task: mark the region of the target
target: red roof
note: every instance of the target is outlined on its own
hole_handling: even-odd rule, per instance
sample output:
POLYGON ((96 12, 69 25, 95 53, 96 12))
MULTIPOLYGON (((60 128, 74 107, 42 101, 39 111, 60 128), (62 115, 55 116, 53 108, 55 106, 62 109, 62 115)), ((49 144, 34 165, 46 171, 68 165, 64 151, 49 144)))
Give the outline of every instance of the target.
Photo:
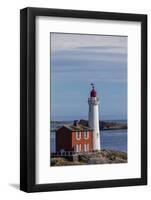
POLYGON ((55 131, 57 131, 63 128, 64 127, 71 131, 93 131, 93 129, 91 127, 82 125, 83 124, 78 124, 78 126, 70 125, 64 125, 60 127, 57 127, 59 128, 55 131))

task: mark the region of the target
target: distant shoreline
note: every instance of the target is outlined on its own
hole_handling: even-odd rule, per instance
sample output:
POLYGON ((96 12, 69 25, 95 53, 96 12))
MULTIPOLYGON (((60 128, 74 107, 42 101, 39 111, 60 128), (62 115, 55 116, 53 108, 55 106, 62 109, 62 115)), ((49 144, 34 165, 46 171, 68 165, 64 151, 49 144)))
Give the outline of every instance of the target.
MULTIPOLYGON (((127 130, 127 124, 126 120, 105 120, 103 121, 99 121, 100 130, 106 131, 109 130, 119 130, 124 129, 122 130, 127 130)), ((57 126, 58 128, 60 124, 61 125, 66 124, 71 124, 74 122, 72 121, 51 121, 50 123, 59 125, 57 126)), ((81 124, 87 126, 88 124, 88 120, 80 119, 79 122, 81 124)), ((56 129, 54 128, 50 131, 56 131, 56 129)))

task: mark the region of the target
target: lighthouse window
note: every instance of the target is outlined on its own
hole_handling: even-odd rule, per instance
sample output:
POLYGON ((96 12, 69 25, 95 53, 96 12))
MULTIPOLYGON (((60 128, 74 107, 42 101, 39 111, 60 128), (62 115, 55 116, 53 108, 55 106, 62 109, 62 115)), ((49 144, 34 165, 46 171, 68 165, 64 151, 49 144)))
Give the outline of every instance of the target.
POLYGON ((84 139, 88 139, 89 137, 89 132, 84 132, 84 139))
POLYGON ((76 132, 76 139, 79 140, 81 139, 81 132, 76 132))

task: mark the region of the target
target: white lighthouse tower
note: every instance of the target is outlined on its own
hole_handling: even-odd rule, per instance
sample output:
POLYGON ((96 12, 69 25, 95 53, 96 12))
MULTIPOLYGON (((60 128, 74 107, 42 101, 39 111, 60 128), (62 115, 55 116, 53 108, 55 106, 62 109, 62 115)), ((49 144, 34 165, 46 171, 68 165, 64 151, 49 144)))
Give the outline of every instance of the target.
POLYGON ((93 150, 101 150, 100 142, 100 138, 99 121, 99 97, 98 99, 97 94, 94 87, 94 84, 90 84, 92 85, 92 89, 90 93, 90 97, 88 98, 89 110, 89 116, 88 123, 91 128, 93 128, 93 150))

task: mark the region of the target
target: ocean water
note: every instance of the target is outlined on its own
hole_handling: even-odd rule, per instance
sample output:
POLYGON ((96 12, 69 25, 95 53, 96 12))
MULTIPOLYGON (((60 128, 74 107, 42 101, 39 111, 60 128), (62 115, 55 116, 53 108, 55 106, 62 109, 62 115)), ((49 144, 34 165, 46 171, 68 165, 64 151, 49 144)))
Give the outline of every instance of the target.
POLYGON ((102 129, 100 138, 101 144, 101 149, 108 149, 120 151, 128 153, 127 152, 127 130, 123 129, 119 129, 121 130, 109 130, 103 131, 102 129))

